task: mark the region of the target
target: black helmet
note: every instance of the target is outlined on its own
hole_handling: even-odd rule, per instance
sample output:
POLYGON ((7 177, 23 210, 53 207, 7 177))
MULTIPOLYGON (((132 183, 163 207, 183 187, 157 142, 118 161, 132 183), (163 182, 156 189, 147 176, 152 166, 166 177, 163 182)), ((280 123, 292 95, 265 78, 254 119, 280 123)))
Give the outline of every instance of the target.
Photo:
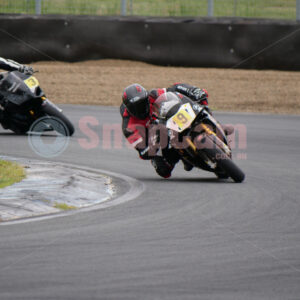
POLYGON ((123 103, 126 107, 129 113, 134 116, 140 119, 145 119, 149 115, 150 107, 148 96, 148 93, 146 89, 140 85, 135 83, 136 84, 132 84, 125 88, 122 99, 123 99, 123 103))

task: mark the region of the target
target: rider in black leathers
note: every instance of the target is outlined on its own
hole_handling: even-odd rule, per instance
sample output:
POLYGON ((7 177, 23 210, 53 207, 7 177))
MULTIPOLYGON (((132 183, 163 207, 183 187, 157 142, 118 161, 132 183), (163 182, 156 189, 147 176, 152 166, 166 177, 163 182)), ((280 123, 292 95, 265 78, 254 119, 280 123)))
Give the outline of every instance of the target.
POLYGON ((18 63, 14 61, 9 59, 5 59, 1 57, 0 58, 0 69, 3 69, 7 71, 12 71, 16 70, 23 73, 28 74, 33 74, 33 69, 32 67, 23 65, 18 63))
MULTIPOLYGON (((31 75, 35 72, 34 71, 32 67, 20 64, 12 60, 0 57, 0 69, 3 69, 7 71, 17 71, 21 72, 25 74, 31 75)), ((4 128, 8 128, 9 127, 8 123, 10 118, 7 114, 6 110, 2 109, 4 108, 0 106, 0 122, 4 128)))

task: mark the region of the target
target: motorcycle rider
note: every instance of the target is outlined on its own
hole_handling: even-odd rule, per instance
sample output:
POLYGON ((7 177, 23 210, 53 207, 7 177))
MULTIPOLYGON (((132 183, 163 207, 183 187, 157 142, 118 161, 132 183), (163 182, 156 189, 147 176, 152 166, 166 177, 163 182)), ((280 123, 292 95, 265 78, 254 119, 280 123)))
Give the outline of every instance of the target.
MULTIPOLYGON (((25 74, 30 75, 31 75, 35 72, 34 71, 32 67, 20 64, 12 60, 0 57, 0 69, 3 69, 7 71, 18 71, 25 74)), ((5 110, 1 109, 1 106, 0 109, 0 123, 6 127, 5 124, 8 120, 8 118, 6 118, 6 115, 5 110)))
POLYGON ((27 74, 32 75, 34 71, 32 67, 20 64, 12 60, 8 59, 7 59, 0 57, 0 69, 3 69, 7 71, 14 71, 16 70, 23 73, 27 74))
MULTIPOLYGON (((139 153, 140 158, 146 160, 150 160, 158 175, 165 178, 169 178, 176 164, 180 158, 176 151, 174 149, 167 147, 161 150, 161 156, 156 153, 151 153, 148 143, 148 130, 151 124, 152 118, 152 105, 159 96, 167 92, 178 92, 186 96, 204 106, 209 112, 208 103, 208 94, 206 90, 187 84, 177 83, 167 88, 153 89, 149 91, 139 84, 135 83, 130 85, 124 89, 120 111, 122 118, 122 129, 124 135, 128 141, 139 153)), ((194 167, 183 160, 185 170, 189 171, 194 167)))

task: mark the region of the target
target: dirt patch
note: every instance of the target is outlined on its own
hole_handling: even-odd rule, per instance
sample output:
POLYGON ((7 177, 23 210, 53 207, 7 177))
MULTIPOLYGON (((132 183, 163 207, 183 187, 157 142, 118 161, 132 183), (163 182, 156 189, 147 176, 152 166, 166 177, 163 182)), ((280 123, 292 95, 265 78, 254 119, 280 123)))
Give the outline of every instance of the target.
POLYGON ((215 110, 220 110, 250 112, 260 112, 300 114, 300 72, 270 71, 218 69, 171 67, 165 67, 150 65, 145 63, 120 60, 100 60, 75 63, 47 62, 41 62, 33 64, 34 68, 39 70, 37 76, 43 89, 49 98, 56 103, 103 105, 120 106, 123 88, 132 83, 138 82, 148 89, 162 87, 167 87, 176 82, 185 82, 208 90, 210 97, 210 106, 215 110))

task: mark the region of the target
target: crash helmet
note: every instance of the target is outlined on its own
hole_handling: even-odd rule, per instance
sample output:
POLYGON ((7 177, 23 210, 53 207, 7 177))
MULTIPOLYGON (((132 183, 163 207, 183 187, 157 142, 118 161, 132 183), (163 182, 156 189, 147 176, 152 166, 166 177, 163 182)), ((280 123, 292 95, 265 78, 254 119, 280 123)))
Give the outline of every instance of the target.
POLYGON ((123 103, 125 106, 130 115, 140 119, 144 119, 148 117, 150 110, 150 105, 148 97, 149 95, 147 90, 142 86, 140 84, 134 83, 125 88, 124 90, 122 100, 123 98, 123 103))

